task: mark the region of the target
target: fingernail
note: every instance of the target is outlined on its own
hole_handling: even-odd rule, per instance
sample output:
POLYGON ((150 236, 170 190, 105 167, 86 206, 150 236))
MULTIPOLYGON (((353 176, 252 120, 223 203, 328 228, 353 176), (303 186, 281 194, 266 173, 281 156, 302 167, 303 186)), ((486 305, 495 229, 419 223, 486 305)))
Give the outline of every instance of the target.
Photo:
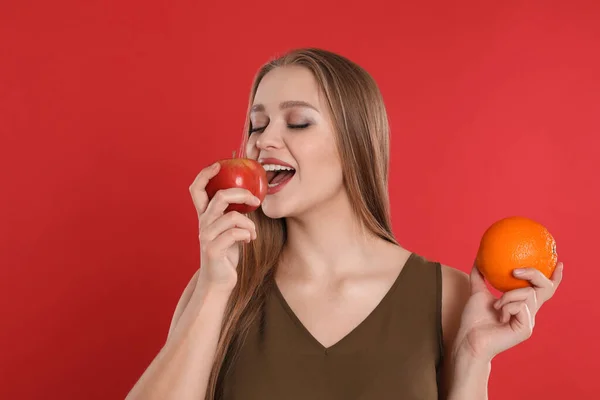
POLYGON ((254 197, 254 198, 253 202, 257 205, 260 205, 260 199, 258 197, 254 197))
POLYGON ((219 162, 215 162, 211 167, 212 169, 216 169, 220 164, 219 162))
POLYGON ((524 275, 526 272, 526 270, 524 269, 515 269, 514 271, 513 269, 513 274, 516 276, 524 275))

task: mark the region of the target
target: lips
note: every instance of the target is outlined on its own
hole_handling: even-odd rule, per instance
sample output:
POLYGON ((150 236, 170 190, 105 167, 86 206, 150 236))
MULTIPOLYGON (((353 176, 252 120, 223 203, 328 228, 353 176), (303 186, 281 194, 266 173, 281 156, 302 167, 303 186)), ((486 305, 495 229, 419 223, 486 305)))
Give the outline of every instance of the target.
POLYGON ((268 187, 267 194, 274 194, 281 190, 294 176, 296 171, 290 164, 278 159, 272 158, 259 159, 260 162, 267 173, 268 187))
POLYGON ((279 159, 270 157, 271 158, 262 158, 258 159, 258 161, 262 166, 270 164, 282 166, 294 169, 294 167, 290 164, 279 159))

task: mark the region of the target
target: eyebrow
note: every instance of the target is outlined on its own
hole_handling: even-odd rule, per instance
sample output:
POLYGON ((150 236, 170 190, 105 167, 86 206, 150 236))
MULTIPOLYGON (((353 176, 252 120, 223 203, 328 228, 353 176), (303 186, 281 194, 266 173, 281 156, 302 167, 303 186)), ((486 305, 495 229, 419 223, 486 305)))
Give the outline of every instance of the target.
MULTIPOLYGON (((310 108, 318 112, 318 109, 310 103, 303 101, 285 101, 279 104, 279 108, 283 110, 283 109, 287 109, 295 107, 301 107, 310 108)), ((264 112, 265 108, 263 104, 256 104, 251 107, 250 112, 264 112)))

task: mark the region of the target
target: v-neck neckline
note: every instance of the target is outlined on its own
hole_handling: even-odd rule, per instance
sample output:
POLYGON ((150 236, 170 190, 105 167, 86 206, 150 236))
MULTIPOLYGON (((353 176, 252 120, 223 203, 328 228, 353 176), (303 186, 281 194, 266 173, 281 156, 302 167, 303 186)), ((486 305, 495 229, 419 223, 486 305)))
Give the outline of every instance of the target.
POLYGON ((415 253, 411 252, 391 286, 373 309, 367 314, 365 318, 352 329, 330 346, 326 346, 321 343, 304 324, 293 310, 283 295, 275 281, 273 283, 274 290, 276 295, 284 309, 290 318, 300 329, 309 340, 318 347, 318 349, 326 354, 341 346, 358 333, 355 332, 362 330, 379 310, 388 300, 392 295, 399 284, 403 275, 405 275, 405 271, 412 263, 415 253))

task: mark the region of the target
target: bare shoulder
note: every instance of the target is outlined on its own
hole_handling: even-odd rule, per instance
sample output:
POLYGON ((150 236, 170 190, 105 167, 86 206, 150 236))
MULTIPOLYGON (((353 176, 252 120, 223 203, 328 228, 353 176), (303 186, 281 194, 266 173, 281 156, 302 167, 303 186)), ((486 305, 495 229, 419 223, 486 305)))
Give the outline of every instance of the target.
POLYGON ((468 274, 458 269, 445 265, 441 265, 442 279, 443 301, 446 300, 451 301, 456 298, 456 296, 462 297, 463 296, 468 296, 470 292, 470 282, 468 274))
POLYGON ((453 330, 459 328, 453 326, 460 321, 463 309, 470 296, 470 283, 469 276, 464 272, 458 269, 444 265, 442 265, 442 319, 443 325, 447 325, 447 329, 443 330, 449 333, 453 330))
POLYGON ((454 343, 461 324, 461 317, 466 304, 470 296, 470 278, 466 273, 458 269, 442 265, 442 325, 444 352, 444 364, 442 368, 443 373, 441 390, 444 394, 442 398, 446 398, 452 377, 454 361, 453 356, 454 343))
POLYGON ((470 296, 470 280, 468 275, 464 272, 458 269, 444 265, 442 265, 442 327, 444 334, 444 341, 448 346, 452 343, 459 327, 463 310, 470 296))

